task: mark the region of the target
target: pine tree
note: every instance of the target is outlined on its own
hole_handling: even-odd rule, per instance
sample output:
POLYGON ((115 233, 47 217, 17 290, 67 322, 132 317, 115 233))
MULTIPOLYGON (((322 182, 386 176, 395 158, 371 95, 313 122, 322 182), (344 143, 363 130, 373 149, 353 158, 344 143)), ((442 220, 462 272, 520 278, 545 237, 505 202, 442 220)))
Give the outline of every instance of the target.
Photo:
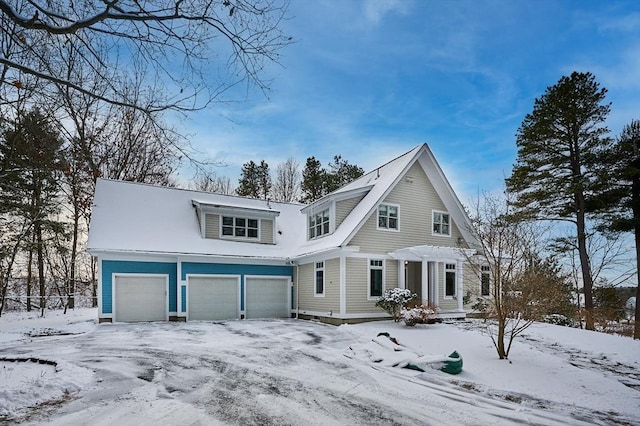
POLYGON ((324 169, 322 169, 320 161, 313 157, 307 158, 305 167, 302 173, 301 191, 302 195, 301 202, 306 203, 312 203, 326 194, 325 181, 326 177, 326 173, 324 169))
POLYGON ((547 88, 542 97, 535 100, 533 112, 527 114, 517 133, 518 157, 511 176, 506 181, 508 189, 516 195, 514 205, 525 218, 541 220, 558 220, 572 222, 576 226, 578 250, 585 295, 586 328, 594 330, 592 289, 593 279, 587 249, 587 197, 599 179, 597 163, 598 156, 609 145, 608 130, 604 124, 610 109, 610 104, 604 104, 606 89, 600 87, 592 74, 573 72, 570 77, 563 76, 556 85, 547 88))
POLYGON ((326 186, 326 192, 329 193, 334 191, 356 179, 364 174, 364 170, 359 166, 350 164, 347 160, 342 159, 341 155, 335 155, 333 161, 329 166, 330 171, 327 173, 326 186))
POLYGON ((252 160, 242 165, 241 177, 239 180, 239 185, 236 191, 237 195, 255 198, 260 198, 260 177, 258 167, 255 162, 252 160))
MULTIPOLYGON (((603 175, 607 177, 601 181, 612 182, 613 186, 607 185, 590 199, 589 208, 600 214, 601 228, 609 232, 633 232, 635 240, 636 260, 636 276, 640 267, 640 120, 633 120, 629 125, 625 126, 613 146, 601 156, 603 175)), ((634 331, 634 339, 640 339, 640 321, 636 319, 634 331)), ((640 318, 640 304, 636 303, 636 318, 640 318)), ((636 300, 640 300, 640 285, 637 289, 636 300)))
POLYGON ((259 197, 255 198, 261 198, 265 200, 269 199, 270 197, 272 183, 268 164, 263 160, 257 168, 258 173, 259 193, 259 197))
POLYGON ((59 210, 59 194, 62 171, 66 168, 64 159, 61 139, 51 123, 40 111, 36 109, 19 118, 11 129, 6 131, 0 145, 0 168, 3 172, 0 181, 0 203, 5 213, 24 218, 29 225, 29 237, 24 241, 30 241, 28 248, 30 255, 35 251, 36 255, 40 296, 40 307, 42 316, 46 307, 45 246, 47 236, 54 234, 62 234, 64 229, 61 223, 52 218, 59 210))

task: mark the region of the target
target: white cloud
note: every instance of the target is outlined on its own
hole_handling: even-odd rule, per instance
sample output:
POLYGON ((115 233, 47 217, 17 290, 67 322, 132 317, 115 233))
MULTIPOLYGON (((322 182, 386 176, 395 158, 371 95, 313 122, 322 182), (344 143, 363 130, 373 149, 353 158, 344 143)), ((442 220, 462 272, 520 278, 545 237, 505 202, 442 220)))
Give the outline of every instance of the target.
POLYGON ((410 5, 408 1, 396 0, 370 0, 364 2, 364 11, 365 17, 370 24, 377 24, 387 15, 391 13, 403 14, 407 13, 410 5))

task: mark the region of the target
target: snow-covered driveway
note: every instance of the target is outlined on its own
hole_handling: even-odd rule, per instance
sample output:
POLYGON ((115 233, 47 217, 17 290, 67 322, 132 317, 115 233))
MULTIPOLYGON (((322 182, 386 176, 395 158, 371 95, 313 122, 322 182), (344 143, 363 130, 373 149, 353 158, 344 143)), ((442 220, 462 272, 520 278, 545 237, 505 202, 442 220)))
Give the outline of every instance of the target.
MULTIPOLYGON (((389 368, 348 356, 350 346, 365 343, 375 336, 375 330, 401 332, 398 325, 389 322, 339 327, 293 320, 235 321, 215 323, 96 324, 84 321, 25 333, 15 322, 14 333, 3 333, 0 343, 0 360, 33 358, 55 361, 56 367, 38 364, 43 370, 40 377, 21 382, 17 380, 34 362, 13 363, 14 372, 4 377, 6 383, 18 383, 13 391, 0 392, 0 423, 2 418, 2 397, 6 398, 4 420, 38 423, 111 425, 168 424, 352 425, 397 424, 604 424, 613 419, 633 423, 633 412, 610 415, 575 404, 565 404, 493 388, 489 392, 477 379, 473 365, 459 376, 449 376, 437 370, 421 373, 409 370, 389 368), (31 407, 19 403, 21 394, 27 402, 33 393, 42 393, 42 401, 35 399, 31 407)), ((428 329, 412 329, 411 332, 433 333, 434 343, 441 332, 471 337, 471 333, 451 325, 438 325, 428 329)), ((435 353, 447 353, 451 348, 433 347, 435 353)), ((465 362, 474 358, 467 349, 465 362)), ((3 377, 0 372, 0 390, 3 377)))

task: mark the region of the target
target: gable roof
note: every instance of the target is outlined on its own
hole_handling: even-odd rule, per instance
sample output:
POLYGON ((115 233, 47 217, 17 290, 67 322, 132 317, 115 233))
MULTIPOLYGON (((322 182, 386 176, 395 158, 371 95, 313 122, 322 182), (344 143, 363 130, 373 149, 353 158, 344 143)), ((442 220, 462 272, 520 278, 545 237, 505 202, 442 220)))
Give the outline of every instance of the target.
POLYGON ((417 163, 421 166, 466 241, 473 247, 478 247, 468 229, 469 218, 426 143, 422 144, 309 205, 278 203, 248 198, 104 179, 97 180, 88 244, 88 250, 93 253, 104 252, 125 252, 196 255, 236 258, 249 258, 283 260, 302 257, 345 247, 412 166, 417 163), (275 244, 263 244, 233 240, 202 238, 195 210, 203 206, 214 210, 230 208, 240 212, 253 212, 258 215, 276 217, 275 244), (330 203, 360 195, 364 196, 332 233, 323 237, 307 241, 307 213, 324 209, 330 203))
POLYGON ((417 146, 410 151, 392 160, 306 207, 302 211, 313 211, 314 207, 319 208, 332 200, 343 199, 346 194, 356 195, 360 192, 366 192, 365 196, 343 221, 333 234, 305 242, 298 251, 298 257, 335 248, 346 246, 396 185, 416 162, 420 164, 466 241, 472 246, 476 246, 474 238, 468 229, 469 219, 463 207, 434 157, 426 143, 417 146))

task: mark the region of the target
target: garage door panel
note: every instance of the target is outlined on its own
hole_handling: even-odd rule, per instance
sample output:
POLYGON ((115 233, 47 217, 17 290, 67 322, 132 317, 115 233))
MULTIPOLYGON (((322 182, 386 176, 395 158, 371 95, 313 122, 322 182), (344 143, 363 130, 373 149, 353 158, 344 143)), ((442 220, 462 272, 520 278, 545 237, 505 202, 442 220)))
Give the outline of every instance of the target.
POLYGON ((256 278, 247 278, 245 283, 246 301, 246 318, 286 318, 290 316, 289 301, 288 293, 289 289, 288 279, 256 278))
POLYGON ((167 278, 163 276, 115 276, 115 321, 122 322, 157 321, 163 321, 167 320, 167 278))
POLYGON ((238 278, 234 277, 190 277, 188 284, 188 316, 190 320, 216 320, 237 319, 239 316, 239 293, 238 278))

